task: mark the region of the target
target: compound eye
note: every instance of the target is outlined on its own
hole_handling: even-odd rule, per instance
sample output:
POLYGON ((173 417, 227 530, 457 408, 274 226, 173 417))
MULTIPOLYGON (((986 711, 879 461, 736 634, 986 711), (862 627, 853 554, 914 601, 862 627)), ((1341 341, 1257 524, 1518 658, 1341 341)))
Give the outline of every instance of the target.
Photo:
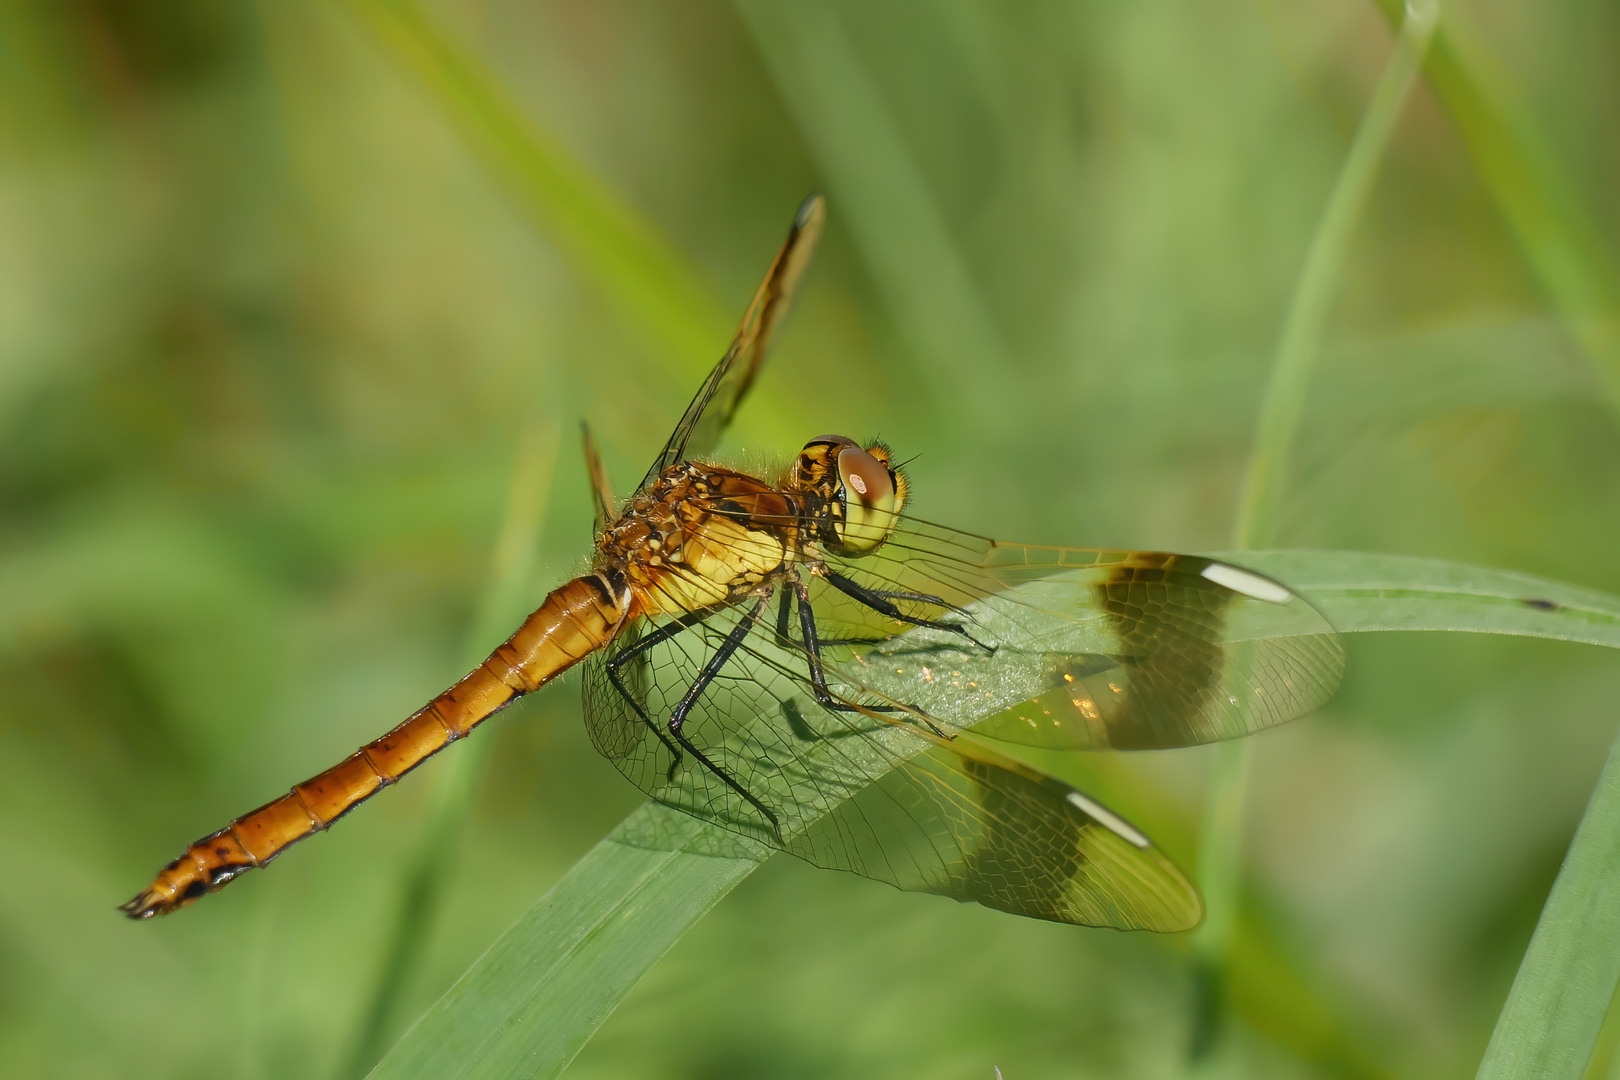
POLYGON ((894 529, 899 505, 893 477, 886 465, 871 454, 856 445, 839 451, 837 459, 841 493, 844 505, 844 519, 837 529, 840 544, 848 552, 854 554, 868 553, 881 545, 894 529))

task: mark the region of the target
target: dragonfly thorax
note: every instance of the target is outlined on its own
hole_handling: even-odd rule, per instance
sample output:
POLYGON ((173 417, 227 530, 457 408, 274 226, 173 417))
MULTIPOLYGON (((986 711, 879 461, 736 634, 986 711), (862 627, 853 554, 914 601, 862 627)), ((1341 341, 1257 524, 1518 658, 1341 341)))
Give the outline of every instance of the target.
POLYGON ((701 610, 754 594, 780 578, 790 564, 800 560, 804 500, 757 477, 721 466, 689 462, 671 467, 628 503, 619 517, 603 533, 598 550, 598 565, 621 575, 636 596, 642 613, 675 614, 701 610))

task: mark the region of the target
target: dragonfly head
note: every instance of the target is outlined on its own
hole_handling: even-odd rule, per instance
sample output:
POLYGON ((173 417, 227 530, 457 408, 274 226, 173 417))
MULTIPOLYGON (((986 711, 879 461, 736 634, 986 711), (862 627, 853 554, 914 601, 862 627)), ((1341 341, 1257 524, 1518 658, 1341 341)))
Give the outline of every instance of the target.
POLYGON ((816 515, 822 542, 841 554, 855 557, 873 552, 891 535, 907 497, 907 480, 892 464, 889 447, 875 440, 864 448, 845 436, 827 435, 809 441, 799 455, 793 475, 794 487, 816 496, 816 515))

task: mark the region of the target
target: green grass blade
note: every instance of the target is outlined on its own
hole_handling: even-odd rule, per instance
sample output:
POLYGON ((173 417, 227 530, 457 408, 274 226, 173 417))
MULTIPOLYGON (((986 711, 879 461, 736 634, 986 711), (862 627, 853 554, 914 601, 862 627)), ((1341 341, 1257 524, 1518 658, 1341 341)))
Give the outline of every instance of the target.
MULTIPOLYGON (((1620 407, 1620 273, 1598 227, 1541 137, 1527 112, 1507 88, 1509 81, 1478 35, 1472 31, 1455 5, 1446 11, 1425 64, 1427 80, 1446 107, 1467 146, 1474 165, 1507 222, 1540 284, 1585 352, 1613 405, 1620 407)), ((1392 23, 1403 18, 1404 0, 1376 0, 1392 23)))
POLYGON ((369 1075, 375 1080, 471 1080, 477 1078, 557 1077, 635 983, 699 919, 771 853, 759 847, 754 858, 719 858, 688 853, 676 846, 682 838, 696 845, 713 832, 735 846, 731 835, 658 804, 647 803, 593 849, 478 960, 369 1075), (673 837, 675 850, 654 850, 625 842, 652 831, 673 837))
POLYGON ((1284 551, 1219 552, 1216 557, 1275 576, 1309 599, 1340 633, 1396 631, 1473 632, 1549 638, 1620 648, 1620 597, 1516 572, 1480 568, 1443 560, 1356 552, 1284 551))
MULTIPOLYGON (((1583 1075, 1620 977, 1620 744, 1615 743, 1550 893, 1477 1075, 1482 1080, 1575 1080, 1583 1075)), ((1479 570, 1431 560, 1359 554, 1267 552, 1233 554, 1231 559, 1285 578, 1313 600, 1336 626, 1347 631, 1443 629, 1530 635, 1620 647, 1620 598, 1507 572, 1479 570)))
POLYGON ((1477 1074, 1478 1080, 1577 1080, 1584 1075, 1620 975, 1620 742, 1616 740, 1545 905, 1477 1074))
POLYGON ((580 274, 680 377, 695 377, 708 369, 723 351, 734 324, 688 263, 652 224, 612 192, 548 132, 526 115, 483 63, 463 47, 412 0, 349 0, 349 5, 387 54, 429 91, 480 160, 512 192, 523 210, 580 274))
MULTIPOLYGON (((771 853, 762 847, 746 858, 719 858, 691 853, 737 843, 732 834, 649 802, 592 851, 487 951, 393 1049, 371 1075, 375 1078, 549 1077, 558 1075, 634 984, 690 926, 771 853), (663 851, 648 845, 648 835, 668 835, 663 851)), ((1620 648, 1620 598, 1539 578, 1433 560, 1356 553, 1283 551, 1236 553, 1232 560, 1287 580, 1318 605, 1340 631, 1422 630, 1479 632, 1548 637, 1620 648)))

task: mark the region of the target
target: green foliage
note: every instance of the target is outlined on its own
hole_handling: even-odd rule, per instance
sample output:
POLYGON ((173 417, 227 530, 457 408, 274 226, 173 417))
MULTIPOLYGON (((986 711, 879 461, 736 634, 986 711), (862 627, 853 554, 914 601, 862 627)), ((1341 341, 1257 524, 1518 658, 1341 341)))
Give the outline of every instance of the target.
MULTIPOLYGON (((960 527, 1029 541, 1200 550, 1226 545, 1282 315, 1393 40, 1377 6, 1326 5, 489 3, 17 3, 0 6, 0 872, 0 1072, 22 1076, 329 1076, 427 1013, 383 1066, 390 1075, 546 1074, 576 1054, 570 1076, 1182 1075, 1200 1006, 1184 942, 1036 924, 774 859, 709 910, 753 866, 601 842, 640 801, 583 738, 574 683, 537 695, 481 732, 490 761, 460 830, 448 758, 227 892, 157 925, 127 925, 113 909, 182 845, 371 739, 461 672, 465 656, 580 563, 591 507, 572 441, 562 438, 527 581, 490 571, 525 431, 567 432, 589 417, 621 486, 642 473, 808 189, 831 195, 831 231, 800 308, 730 443, 745 461, 777 460, 818 432, 880 433, 909 458, 918 512, 960 527), (405 902, 424 865, 445 885, 437 919, 405 902)), ((1488 1076, 1572 1075, 1609 1064, 1613 1035, 1595 1035, 1612 976, 1609 779, 1568 847, 1612 736, 1616 673, 1610 644, 1620 493, 1612 397, 1613 102, 1606 88, 1620 17, 1603 5, 1507 5, 1447 14, 1347 250, 1274 523, 1278 545, 1429 556, 1443 563, 1275 553, 1253 564, 1308 589, 1353 636, 1349 682, 1323 714, 1252 740, 1245 854, 1230 951, 1228 1068, 1243 1076, 1468 1076, 1490 1049, 1488 1076)), ((1126 814, 1190 868, 1209 750, 1042 761, 1126 814)))

